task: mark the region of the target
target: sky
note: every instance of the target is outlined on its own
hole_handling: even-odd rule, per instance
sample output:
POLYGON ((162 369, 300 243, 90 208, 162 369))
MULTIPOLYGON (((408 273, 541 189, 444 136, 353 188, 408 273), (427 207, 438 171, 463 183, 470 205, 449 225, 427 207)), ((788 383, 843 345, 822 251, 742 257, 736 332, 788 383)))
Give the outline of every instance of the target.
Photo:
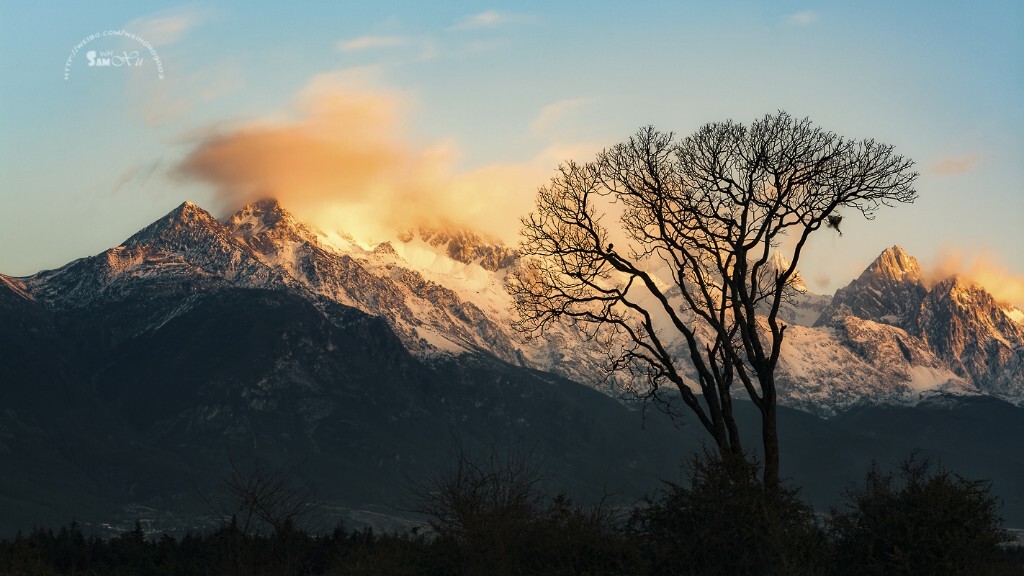
POLYGON ((841 237, 829 231, 815 235, 799 265, 812 291, 828 294, 852 280, 887 246, 899 245, 918 258, 930 279, 957 272, 979 280, 1002 299, 1024 305, 1024 3, 1015 0, 972 2, 516 2, 313 2, 298 4, 226 1, 187 3, 140 2, 0 2, 0 273, 21 277, 104 251, 188 199, 222 218, 250 198, 272 194, 301 218, 372 241, 414 224, 467 226, 515 243, 519 216, 530 210, 535 192, 565 160, 585 161, 648 124, 685 137, 706 123, 731 119, 744 123, 781 109, 849 138, 875 138, 916 162, 918 201, 881 211, 873 222, 848 214, 841 237))

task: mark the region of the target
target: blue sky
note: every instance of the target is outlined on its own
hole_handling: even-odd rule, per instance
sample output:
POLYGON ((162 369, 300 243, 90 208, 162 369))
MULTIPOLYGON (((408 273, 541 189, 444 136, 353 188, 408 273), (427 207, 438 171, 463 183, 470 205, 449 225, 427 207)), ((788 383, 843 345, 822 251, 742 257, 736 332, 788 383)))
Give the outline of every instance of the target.
POLYGON ((937 273, 959 270, 977 277, 1017 302, 1024 301, 1021 219, 1024 208, 1024 2, 744 2, 526 3, 320 2, 295 5, 229 1, 180 4, 152 2, 36 3, 1 1, 0 12, 0 273, 22 276, 105 250, 188 198, 221 216, 239 196, 224 192, 226 169, 181 170, 181 163, 213 138, 267 128, 288 143, 319 138, 319 125, 332 132, 325 159, 353 148, 392 159, 365 176, 315 163, 263 163, 245 156, 253 147, 230 148, 232 170, 303 172, 307 176, 266 175, 296 211, 322 225, 353 226, 380 217, 384 227, 404 224, 413 212, 448 211, 506 237, 559 160, 584 160, 647 124, 685 136, 704 123, 731 118, 744 122, 781 108, 848 137, 875 137, 918 162, 918 203, 882 211, 874 222, 849 218, 842 238, 824 234, 814 241, 801 267, 813 290, 827 293, 846 283, 885 247, 899 243, 937 273), (147 52, 137 41, 120 37, 97 37, 73 58, 65 81, 65 67, 73 48, 89 35, 109 30, 133 32, 154 46, 165 72, 160 80, 151 56, 136 67, 88 67, 84 51, 147 52))

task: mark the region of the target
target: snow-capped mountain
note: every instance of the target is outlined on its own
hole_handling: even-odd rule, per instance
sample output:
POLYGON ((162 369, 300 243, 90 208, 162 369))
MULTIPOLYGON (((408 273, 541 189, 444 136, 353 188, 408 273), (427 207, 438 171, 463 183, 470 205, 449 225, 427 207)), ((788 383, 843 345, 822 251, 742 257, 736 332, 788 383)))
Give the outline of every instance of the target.
POLYGON ((1019 404, 1024 403, 1024 375, 1021 370, 1024 345, 1024 313, 1013 306, 998 302, 982 287, 956 276, 940 281, 929 289, 925 287, 918 261, 897 246, 886 249, 855 281, 840 289, 815 324, 817 328, 842 333, 843 342, 876 365, 880 365, 876 355, 885 347, 879 340, 870 338, 862 345, 843 328, 853 325, 878 325, 874 332, 890 334, 899 344, 899 350, 915 369, 938 364, 966 385, 952 381, 942 386, 964 392, 972 389, 1019 404), (912 350, 919 350, 923 355, 916 358, 912 350))
POLYGON ((265 265, 253 250, 233 240, 224 227, 206 211, 187 201, 162 218, 146 227, 119 245, 96 256, 79 259, 55 270, 41 272, 25 280, 26 287, 37 298, 51 308, 62 309, 85 308, 98 301, 115 301, 155 285, 165 292, 189 292, 236 284, 255 287, 282 288, 288 284, 288 279, 265 265))
MULTIPOLYGON (((302 223, 273 199, 248 205, 224 221, 187 202, 114 248, 22 280, 4 281, 53 310, 76 310, 125 299, 174 299, 174 305, 153 304, 153 318, 126 318, 116 337, 125 338, 153 329, 188 311, 197 293, 233 287, 281 290, 310 301, 323 310, 339 303, 385 320, 407 350, 424 360, 482 353, 512 364, 552 372, 616 395, 622 389, 604 373, 605 356, 595 343, 584 342, 569 328, 559 327, 531 341, 512 330, 512 302, 502 285, 517 256, 513 249, 469 231, 410 230, 376 246, 364 246, 339 231, 323 231, 302 223)), ((885 250, 857 279, 831 297, 811 293, 797 275, 792 297, 780 311, 780 319, 789 324, 778 373, 780 402, 828 416, 859 404, 912 403, 934 394, 992 394, 1017 403, 1024 401, 1024 329, 1021 311, 997 303, 984 289, 953 279, 926 289, 917 261, 897 246, 885 250)), ((788 263, 776 256, 771 266, 788 268, 788 263)))
MULTIPOLYGON (((921 275, 912 257, 897 248, 887 251, 850 286, 837 292, 835 298, 810 292, 799 273, 792 278, 789 291, 779 310, 779 320, 788 325, 776 374, 779 403, 829 418, 855 406, 872 404, 911 405, 939 394, 973 395, 978 393, 973 384, 955 373, 919 338, 900 327, 885 323, 907 315, 904 311, 921 298, 915 295, 921 275), (909 271, 899 270, 905 263, 909 271)), ((781 254, 772 254, 766 274, 771 279, 777 270, 789 268, 790 264, 781 254)), ((676 357, 685 357, 685 351, 679 346, 676 357)))
MULTIPOLYGON (((779 403, 824 416, 832 416, 856 406, 869 404, 912 405, 940 396, 991 395, 1016 404, 1024 404, 1024 338, 1021 333, 1024 311, 996 302, 988 292, 959 278, 951 278, 927 289, 917 260, 896 245, 883 251, 858 278, 831 297, 810 293, 798 274, 792 282, 793 291, 780 309, 779 317, 788 326, 777 371, 779 403)), ((787 268, 790 264, 777 254, 772 257, 770 269, 787 268)))

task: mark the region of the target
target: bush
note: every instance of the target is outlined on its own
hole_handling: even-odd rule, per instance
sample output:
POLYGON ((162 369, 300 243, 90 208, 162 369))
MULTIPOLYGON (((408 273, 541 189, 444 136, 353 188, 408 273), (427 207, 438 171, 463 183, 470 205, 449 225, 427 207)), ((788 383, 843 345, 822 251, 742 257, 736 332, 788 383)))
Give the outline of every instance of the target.
POLYGON ((541 477, 537 463, 519 451, 504 455, 493 454, 487 459, 475 462, 460 451, 452 471, 435 477, 430 485, 416 489, 420 512, 428 515, 436 537, 432 544, 432 555, 420 564, 446 574, 485 574, 492 576, 511 574, 584 574, 605 575, 641 573, 639 553, 624 533, 615 526, 614 518, 605 508, 576 506, 563 493, 550 498, 540 489, 541 477))
POLYGON ((845 510, 832 509, 828 521, 835 559, 836 574, 879 575, 972 575, 995 573, 1001 555, 999 544, 1009 539, 998 513, 998 501, 990 492, 990 484, 984 481, 970 480, 943 470, 927 459, 921 459, 912 455, 901 463, 896 472, 883 472, 873 463, 862 486, 845 493, 845 510))
POLYGON ((634 511, 631 526, 650 563, 652 574, 690 575, 783 575, 821 574, 825 565, 824 535, 817 525, 812 509, 797 498, 797 490, 782 486, 770 491, 760 482, 759 465, 741 456, 725 459, 706 449, 703 453, 694 456, 689 465, 690 481, 688 487, 667 482, 667 489, 656 499, 647 498, 645 505, 634 511))

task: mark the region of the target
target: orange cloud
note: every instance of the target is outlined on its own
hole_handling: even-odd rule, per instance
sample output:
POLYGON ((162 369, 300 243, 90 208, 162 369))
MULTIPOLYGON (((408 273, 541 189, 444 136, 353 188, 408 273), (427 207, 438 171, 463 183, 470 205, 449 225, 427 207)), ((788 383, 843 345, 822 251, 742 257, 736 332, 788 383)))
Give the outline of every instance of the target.
POLYGON ((978 166, 981 160, 981 155, 977 153, 972 153, 960 156, 950 156, 942 158, 932 164, 931 167, 934 172, 941 175, 952 175, 964 173, 971 171, 978 166))
POLYGON ((529 210, 537 186, 545 182, 555 164, 542 160, 520 164, 492 165, 470 172, 456 174, 453 168, 459 153, 452 142, 418 143, 406 135, 401 127, 413 103, 401 95, 375 87, 370 73, 356 71, 317 76, 299 96, 294 114, 290 119, 258 122, 201 136, 194 150, 177 168, 179 174, 212 184, 224 211, 263 197, 274 197, 299 216, 326 229, 344 231, 364 241, 373 242, 392 237, 395 232, 419 226, 467 228, 506 239, 514 239, 519 216, 529 210))
POLYGON ((924 270, 925 282, 930 285, 957 274, 985 287, 997 300, 1024 307, 1024 277, 1012 274, 1006 265, 1000 264, 995 257, 985 254, 967 256, 960 251, 944 248, 940 251, 938 262, 924 270))
POLYGON ((594 100, 593 98, 573 98, 559 101, 543 107, 540 112, 530 125, 531 132, 537 136, 544 137, 552 135, 560 129, 564 130, 565 119, 570 118, 583 108, 591 104, 594 100))

